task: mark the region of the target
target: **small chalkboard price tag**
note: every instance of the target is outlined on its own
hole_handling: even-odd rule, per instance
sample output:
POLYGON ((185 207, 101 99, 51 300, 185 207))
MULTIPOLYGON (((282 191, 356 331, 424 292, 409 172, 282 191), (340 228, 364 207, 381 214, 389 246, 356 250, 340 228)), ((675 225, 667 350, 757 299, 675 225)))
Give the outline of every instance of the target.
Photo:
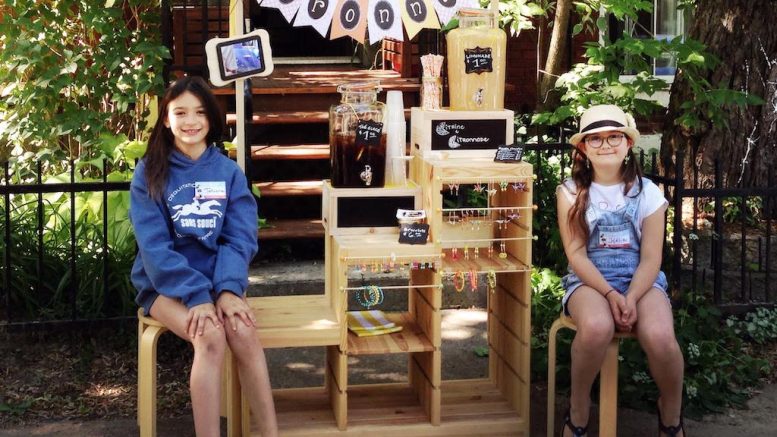
POLYGON ((493 63, 492 50, 488 47, 484 48, 476 47, 473 49, 464 49, 465 74, 470 74, 474 73, 479 74, 486 72, 493 72, 493 63))
POLYGON ((369 146, 379 146, 383 127, 383 123, 370 121, 371 120, 363 120, 358 122, 356 132, 356 143, 360 145, 369 146))
POLYGON ((413 224, 404 224, 400 225, 399 243, 415 245, 426 244, 428 239, 429 231, 429 224, 411 223, 413 224))
POLYGON ((509 145, 499 146, 497 149, 494 160, 496 162, 519 162, 522 160, 522 156, 524 152, 524 147, 519 145, 509 145))

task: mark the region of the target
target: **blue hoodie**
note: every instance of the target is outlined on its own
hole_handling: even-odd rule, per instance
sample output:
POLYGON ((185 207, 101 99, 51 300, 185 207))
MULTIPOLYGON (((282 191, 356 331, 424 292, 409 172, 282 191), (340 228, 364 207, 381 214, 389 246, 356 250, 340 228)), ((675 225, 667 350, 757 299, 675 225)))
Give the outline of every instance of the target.
POLYGON ((150 198, 147 188, 145 173, 145 159, 140 161, 134 173, 131 185, 130 219, 134 228, 139 249, 131 274, 132 283, 138 290, 137 303, 144 308, 146 315, 159 294, 181 300, 188 308, 205 303, 212 303, 219 293, 226 291, 242 296, 248 284, 248 266, 257 251, 257 205, 247 185, 246 177, 235 163, 211 146, 195 162, 176 150, 170 155, 167 184, 161 201, 150 198))

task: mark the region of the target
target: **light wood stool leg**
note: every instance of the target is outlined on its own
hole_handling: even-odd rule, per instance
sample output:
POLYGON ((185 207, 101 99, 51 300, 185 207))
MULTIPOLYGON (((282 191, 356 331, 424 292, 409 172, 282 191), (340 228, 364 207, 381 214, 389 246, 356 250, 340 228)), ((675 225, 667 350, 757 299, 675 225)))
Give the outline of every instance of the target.
POLYGON ((148 326, 142 329, 142 326, 138 329, 142 330, 139 340, 138 365, 138 421, 141 437, 155 437, 157 432, 156 428, 157 422, 157 345, 159 337, 167 328, 155 326, 148 326))
POLYGON ((548 381, 547 404, 547 423, 546 428, 548 437, 553 437, 554 433, 555 417, 555 393, 556 389, 555 385, 556 379, 556 341, 557 333, 562 326, 561 320, 557 319, 552 325, 549 331, 548 342, 548 381))
POLYGON ((600 437, 616 437, 617 433, 617 416, 618 394, 618 364, 619 338, 614 338, 610 343, 607 348, 603 364, 600 373, 600 392, 599 405, 600 411, 599 415, 600 433, 600 437))
POLYGON ((243 433, 243 411, 242 392, 239 380, 239 374, 236 360, 231 351, 227 348, 224 367, 226 384, 224 388, 226 393, 226 405, 227 433, 228 437, 242 437, 243 433))

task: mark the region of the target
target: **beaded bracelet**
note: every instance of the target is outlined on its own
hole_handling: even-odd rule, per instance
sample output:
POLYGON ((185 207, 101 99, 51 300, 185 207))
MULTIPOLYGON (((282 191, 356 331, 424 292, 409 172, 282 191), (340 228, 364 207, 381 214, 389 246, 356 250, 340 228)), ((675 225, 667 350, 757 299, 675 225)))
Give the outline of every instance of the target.
POLYGON ((356 294, 356 301, 362 306, 368 309, 372 307, 380 304, 383 302, 384 296, 383 292, 381 288, 375 285, 371 285, 369 286, 363 286, 356 294))
POLYGON ((474 269, 469 271, 470 283, 470 288, 473 293, 477 291, 478 281, 478 277, 477 273, 474 269))
POLYGON ((458 271, 454 274, 453 279, 453 285, 457 293, 458 292, 463 292, 464 286, 465 286, 465 282, 464 273, 460 271, 458 271))
POLYGON ((488 288, 491 293, 495 293, 496 289, 496 274, 494 270, 489 270, 487 273, 487 284, 488 288))

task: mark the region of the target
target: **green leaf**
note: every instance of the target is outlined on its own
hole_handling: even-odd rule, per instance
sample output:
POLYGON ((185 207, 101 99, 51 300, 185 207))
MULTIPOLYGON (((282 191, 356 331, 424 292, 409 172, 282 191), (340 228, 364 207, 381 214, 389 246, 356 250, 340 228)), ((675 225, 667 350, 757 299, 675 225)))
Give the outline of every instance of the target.
POLYGON ((700 66, 703 66, 705 62, 705 58, 702 54, 694 52, 687 55, 685 59, 683 59, 682 63, 692 64, 700 66))
POLYGON ((575 36, 581 33, 583 29, 583 25, 580 23, 578 23, 573 26, 572 35, 575 36))
POLYGON ((473 353, 477 356, 482 358, 490 356, 489 355, 489 348, 485 346, 479 346, 474 348, 473 349, 473 353))

